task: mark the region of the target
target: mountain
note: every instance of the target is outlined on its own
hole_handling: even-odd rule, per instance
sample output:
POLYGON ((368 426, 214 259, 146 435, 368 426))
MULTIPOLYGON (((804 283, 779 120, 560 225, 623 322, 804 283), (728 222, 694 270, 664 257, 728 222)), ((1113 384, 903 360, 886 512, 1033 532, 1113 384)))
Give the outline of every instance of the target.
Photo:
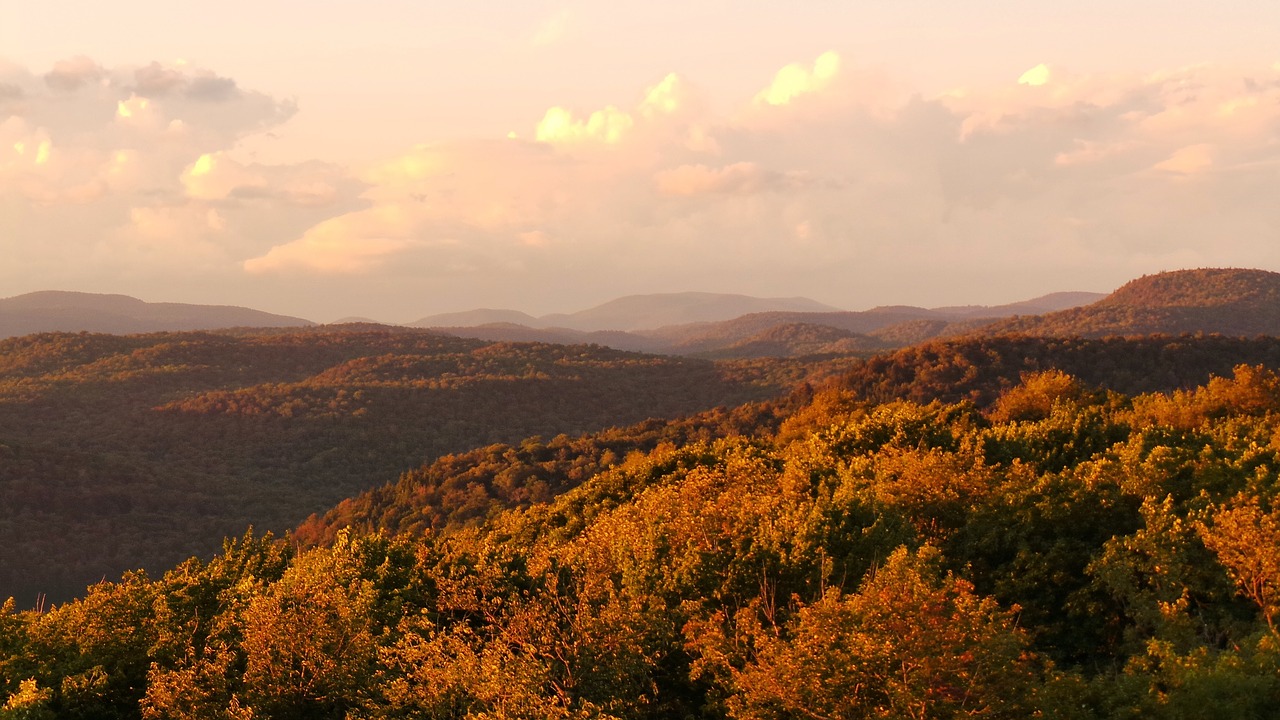
POLYGON ((1038 315, 1090 304, 1106 297, 1106 293, 1070 291, 1052 293, 1029 300, 995 306, 960 306, 935 308, 933 312, 966 317, 1005 317, 1015 315, 1038 315))
POLYGON ((650 346, 632 344, 630 348, 673 354, 717 358, 774 357, 798 357, 810 354, 845 353, 892 349, 938 337, 963 334, 997 319, 1025 312, 1047 312, 1103 298, 1102 293, 1062 292, 1007 305, 928 308, 909 306, 880 306, 864 311, 772 311, 751 313, 720 321, 685 323, 632 332, 651 340, 650 346))
POLYGON ((623 297, 574 314, 547 315, 537 318, 512 310, 480 310, 431 316, 412 324, 457 336, 490 340, 566 343, 592 343, 627 350, 717 358, 784 357, 890 349, 938 337, 963 334, 996 319, 1023 314, 1045 313, 1099 300, 1104 294, 1083 292, 1061 292, 1007 305, 928 308, 909 306, 882 306, 859 312, 837 310, 805 298, 756 298, 748 296, 691 292, 623 297))
MULTIPOLYGON (((1280 513, 1274 474, 1280 458, 1280 380, 1274 369, 1280 338, 1164 337, 1134 339, 987 338, 933 343, 858 364, 828 387, 804 385, 784 399, 570 437, 534 438, 447 455, 316 517, 284 540, 248 531, 226 541, 219 555, 95 584, 81 600, 30 611, 0 605, 0 690, 3 718, 700 718, 711 720, 782 718, 1263 718, 1280 716, 1280 677, 1275 580, 1280 557, 1280 513), (1136 381, 1179 393, 1134 395, 1121 389, 1136 381)), ((363 379, 357 394, 411 370, 443 365, 438 357, 409 362, 375 356, 319 374, 325 383, 363 379)), ((534 376, 582 359, 570 372, 585 372, 602 358, 581 348, 528 350, 534 376)), ((100 492, 58 510, 92 520, 128 499, 100 492)), ((503 348, 482 348, 464 355, 492 370, 513 369, 503 348)), ((39 527, 44 543, 26 547, 36 565, 67 529, 39 527)), ((45 523, 59 521, 34 496, 19 498, 45 523)), ((652 376, 631 389, 641 395, 662 387, 652 376)), ((49 472, 49 485, 76 480, 49 472)))
POLYGON ((468 311, 438 314, 424 317, 408 325, 412 327, 428 328, 445 327, 472 327, 496 324, 512 324, 530 327, 542 327, 539 319, 520 311, 500 309, 477 309, 468 311))
POLYGON ((301 327, 314 325, 310 320, 273 314, 242 307, 168 303, 150 303, 124 295, 53 291, 43 291, 0 299, 0 338, 43 332, 99 332, 119 334, 169 331, 202 330, 238 327, 301 327))
POLYGON ((752 313, 778 311, 807 312, 828 312, 836 309, 806 298, 760 298, 741 295, 697 292, 624 296, 592 308, 567 315, 545 316, 539 320, 545 325, 560 326, 583 331, 610 330, 637 331, 684 323, 722 321, 752 313))
POLYGON ((477 327, 497 324, 520 325, 531 328, 592 332, 607 331, 634 331, 684 323, 726 320, 750 313, 770 311, 791 311, 822 312, 836 309, 806 298, 760 298, 742 295, 699 292, 685 292, 626 296, 574 313, 549 314, 536 318, 520 311, 487 309, 432 315, 410 324, 415 327, 448 328, 477 327))
POLYGON ((381 325, 378 321, 362 316, 348 316, 325 323, 327 325, 381 325))
POLYGON ((1170 271, 1133 280, 1106 297, 1092 304, 1039 316, 1014 318, 989 325, 978 331, 985 335, 1011 333, 1039 336, 1082 337, 1128 336, 1149 334, 1212 333, 1235 336, 1280 335, 1280 274, 1262 270, 1224 268, 1170 271))
POLYGON ((869 336, 825 325, 806 323, 791 323, 771 326, 756 334, 705 355, 719 359, 738 358, 797 357, 820 355, 848 354, 882 349, 884 344, 869 336))

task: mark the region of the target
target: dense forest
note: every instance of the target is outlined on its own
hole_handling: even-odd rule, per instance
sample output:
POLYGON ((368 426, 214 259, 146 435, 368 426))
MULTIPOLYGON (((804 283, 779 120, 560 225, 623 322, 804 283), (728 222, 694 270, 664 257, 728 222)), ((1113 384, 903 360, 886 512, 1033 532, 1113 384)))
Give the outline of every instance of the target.
POLYGON ((353 328, 139 335, 45 334, 0 340, 0 586, 0 597, 14 596, 27 608, 41 595, 59 602, 80 594, 89 583, 141 566, 157 573, 193 555, 209 557, 226 537, 239 535, 250 525, 283 533, 310 515, 441 455, 492 443, 580 433, 767 398, 810 372, 810 368, 758 361, 733 365, 629 353, 598 347, 480 342, 407 329, 353 328))
POLYGON ((1117 335, 1137 336, 1152 333, 1216 333, 1235 336, 1280 335, 1280 273, 1247 269, 1207 268, 1160 273, 1135 279, 1100 301, 1088 305, 1046 314, 998 321, 975 331, 988 335, 1013 333, 1049 337, 1103 337, 1117 335))
POLYGON ((312 520, 287 540, 252 532, 227 541, 217 556, 93 585, 82 599, 37 612, 8 603, 0 614, 1 718, 953 718, 1137 718, 1275 718, 1280 712, 1280 382, 1274 371, 1277 341, 1186 337, 1096 341, 1012 338, 932 344, 860 363, 831 383, 801 385, 781 400, 584 435, 493 446, 442 458, 312 520))

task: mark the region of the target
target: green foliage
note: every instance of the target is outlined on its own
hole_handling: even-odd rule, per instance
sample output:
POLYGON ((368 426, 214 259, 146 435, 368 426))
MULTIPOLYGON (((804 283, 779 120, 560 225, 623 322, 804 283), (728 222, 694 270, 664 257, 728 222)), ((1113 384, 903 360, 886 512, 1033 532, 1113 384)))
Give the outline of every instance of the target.
MULTIPOLYGON (((1131 397, 1076 376, 1011 361, 1013 351, 1035 355, 1044 345, 1012 340, 920 350, 928 365, 877 404, 848 377, 827 388, 802 388, 782 401, 581 435, 490 445, 441 458, 305 524, 288 542, 246 532, 210 560, 188 559, 156 579, 134 572, 45 612, 0 608, 0 717, 167 718, 788 718, 911 717, 1193 718, 1212 712, 1265 719, 1280 713, 1280 433, 1276 377, 1268 368, 1244 364, 1230 378, 1205 376, 1202 387, 1131 397), (964 388, 951 402, 930 396, 933 383, 951 377, 964 388)), ((273 385, 244 407, 253 428, 328 422, 443 358, 391 352, 324 365, 334 371, 299 395, 273 385), (366 396, 320 407, 311 400, 349 382, 367 383, 366 396), (276 410, 302 398, 287 419, 276 410)), ((517 376, 538 372, 535 349, 484 351, 464 362, 517 376)), ((1120 348, 1176 354, 1169 344, 1063 343, 1066 356, 1096 360, 1120 348)), ((94 372, 117 373, 121 346, 87 337, 67 350, 103 361, 94 372)), ((592 357, 558 349, 550 354, 582 373, 592 357)), ((22 366, 68 372, 86 363, 58 366, 55 353, 22 366)), ((173 359, 200 346, 148 347, 132 347, 173 359)), ((424 384, 475 385, 474 377, 434 378, 424 384)))

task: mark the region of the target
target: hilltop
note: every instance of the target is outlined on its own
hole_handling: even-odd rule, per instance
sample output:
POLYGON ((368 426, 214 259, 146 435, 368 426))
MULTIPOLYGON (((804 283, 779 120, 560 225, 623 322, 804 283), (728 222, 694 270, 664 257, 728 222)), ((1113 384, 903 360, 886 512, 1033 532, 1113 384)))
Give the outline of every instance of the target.
POLYGON ((1103 337, 1113 335, 1208 333, 1237 336, 1280 335, 1280 273, 1249 269, 1198 269, 1165 272, 1133 280, 1101 300, 1092 304, 1034 317, 1021 317, 995 323, 981 329, 982 334, 1022 334, 1040 336, 1103 337))

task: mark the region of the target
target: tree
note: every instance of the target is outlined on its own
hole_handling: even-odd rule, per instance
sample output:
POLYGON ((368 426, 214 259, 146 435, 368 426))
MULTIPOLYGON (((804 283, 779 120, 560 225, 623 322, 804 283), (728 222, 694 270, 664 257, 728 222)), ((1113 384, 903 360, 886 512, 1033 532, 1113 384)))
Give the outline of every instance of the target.
POLYGON ((1026 652, 1027 640, 1014 623, 1014 612, 1000 609, 992 599, 977 596, 969 583, 938 570, 939 552, 926 546, 914 554, 901 547, 864 582, 856 594, 846 596, 831 589, 815 603, 801 607, 795 620, 780 631, 748 621, 742 623, 755 649, 745 666, 731 673, 734 693, 727 702, 732 717, 742 720, 780 719, 801 716, 818 720, 865 717, 936 718, 1029 716, 1037 674, 1036 661, 1026 652))

